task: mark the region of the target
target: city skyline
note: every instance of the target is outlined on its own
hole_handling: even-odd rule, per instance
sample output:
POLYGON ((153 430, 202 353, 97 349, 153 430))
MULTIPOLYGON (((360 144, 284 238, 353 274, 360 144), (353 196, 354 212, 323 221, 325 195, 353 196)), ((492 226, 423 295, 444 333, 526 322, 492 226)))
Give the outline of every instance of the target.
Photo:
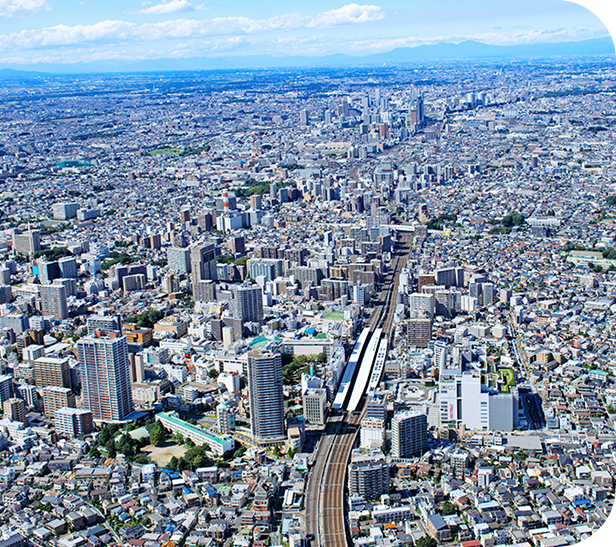
POLYGON ((0 5, 0 51, 2 66, 77 65, 84 63, 120 62, 171 59, 251 57, 261 55, 276 57, 319 57, 337 54, 363 56, 388 52, 395 49, 447 43, 458 43, 470 40, 490 45, 524 45, 572 42, 609 37, 610 21, 601 22, 588 8, 563 0, 496 2, 443 0, 437 4, 418 0, 411 4, 397 0, 369 3, 319 2, 310 4, 286 3, 284 9, 275 4, 239 2, 232 6, 175 0, 156 2, 92 2, 33 0, 4 0, 0 5))

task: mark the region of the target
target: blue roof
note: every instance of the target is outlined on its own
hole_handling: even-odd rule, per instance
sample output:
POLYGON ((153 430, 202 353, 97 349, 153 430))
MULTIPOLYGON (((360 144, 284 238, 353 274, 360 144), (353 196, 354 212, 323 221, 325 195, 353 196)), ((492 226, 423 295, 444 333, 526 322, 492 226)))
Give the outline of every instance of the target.
POLYGON ((583 499, 581 500, 573 501, 573 505, 577 506, 584 505, 591 505, 591 502, 587 499, 583 499))
POLYGON ((185 486, 184 488, 183 486, 183 494, 188 494, 193 493, 192 489, 189 489, 191 488, 185 486))

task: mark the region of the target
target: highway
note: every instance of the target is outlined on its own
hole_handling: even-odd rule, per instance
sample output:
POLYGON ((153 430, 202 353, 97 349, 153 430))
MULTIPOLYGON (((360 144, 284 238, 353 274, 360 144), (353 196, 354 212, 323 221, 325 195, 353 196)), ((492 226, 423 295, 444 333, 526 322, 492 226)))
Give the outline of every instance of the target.
MULTIPOLYGON (((350 456, 365 409, 365 395, 358 406, 361 410, 349 414, 343 411, 330 415, 325 426, 323 434, 315 451, 314 464, 310 472, 305 502, 306 529, 308 537, 314 537, 312 545, 319 547, 347 547, 349 535, 345 512, 346 473, 350 456)), ((412 239, 410 234, 401 232, 391 264, 368 326, 372 332, 378 328, 383 328, 383 336, 390 340, 392 332, 399 274, 405 266, 412 239)))

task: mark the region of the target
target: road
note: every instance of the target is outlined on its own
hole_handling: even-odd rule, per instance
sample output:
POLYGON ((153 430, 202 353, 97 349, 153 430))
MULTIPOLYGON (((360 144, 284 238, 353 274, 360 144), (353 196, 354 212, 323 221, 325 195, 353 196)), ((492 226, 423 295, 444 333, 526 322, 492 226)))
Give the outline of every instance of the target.
MULTIPOLYGON (((305 503, 306 525, 308 535, 314 535, 314 544, 318 547, 346 547, 349 535, 345 514, 346 473, 351 451, 358 433, 361 420, 365 412, 365 399, 360 404, 361 411, 349 414, 343 412, 329 417, 318 445, 313 467, 310 472, 305 503)), ((400 234, 399 242, 369 323, 369 329, 383 328, 383 335, 390 339, 392 333, 399 274, 406 264, 406 260, 413 239, 409 233, 400 234)))

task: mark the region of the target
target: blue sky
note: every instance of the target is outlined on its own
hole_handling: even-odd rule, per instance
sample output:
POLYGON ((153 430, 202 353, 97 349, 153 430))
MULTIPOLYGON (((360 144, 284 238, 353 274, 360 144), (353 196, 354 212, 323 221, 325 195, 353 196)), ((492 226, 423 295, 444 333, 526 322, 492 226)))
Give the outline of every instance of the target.
POLYGON ((264 54, 284 56, 295 55, 323 55, 335 53, 363 55, 388 51, 394 48, 472 39, 487 43, 500 45, 574 41, 609 36, 605 26, 593 13, 578 5, 560 0, 375 0, 364 2, 314 0, 310 2, 286 1, 150 0, 0 0, 0 62, 26 64, 87 62, 105 60, 138 60, 164 58, 207 57, 264 54))

